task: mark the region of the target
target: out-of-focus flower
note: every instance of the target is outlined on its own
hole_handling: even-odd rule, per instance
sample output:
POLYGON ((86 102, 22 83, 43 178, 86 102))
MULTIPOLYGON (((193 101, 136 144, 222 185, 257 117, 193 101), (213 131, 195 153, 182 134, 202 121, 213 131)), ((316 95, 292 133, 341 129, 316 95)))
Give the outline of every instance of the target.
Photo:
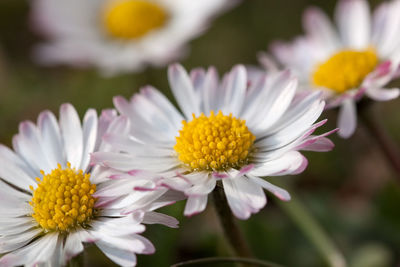
POLYGON ((147 65, 163 66, 169 62, 183 56, 186 51, 186 43, 200 34, 206 29, 213 17, 236 4, 237 0, 203 0, 199 1, 183 0, 100 0, 96 1, 86 0, 34 0, 32 4, 34 25, 49 38, 48 42, 38 47, 35 52, 36 59, 41 63, 50 65, 62 63, 85 67, 91 65, 98 67, 106 76, 122 72, 138 71, 147 65))
MULTIPOLYGON (((116 116, 116 111, 105 110, 99 120, 95 111, 91 109, 86 112, 82 125, 74 108, 69 104, 63 104, 60 109, 60 118, 58 123, 52 112, 44 111, 39 116, 37 126, 29 121, 20 123, 20 131, 13 139, 14 151, 5 146, 0 145, 0 223, 0 251, 3 255, 0 259, 0 266, 9 266, 47 264, 51 266, 63 266, 70 259, 83 251, 83 243, 95 243, 105 255, 119 265, 132 266, 136 264, 136 254, 150 254, 154 252, 154 248, 150 241, 139 235, 146 229, 142 223, 160 223, 173 227, 177 227, 177 221, 171 217, 151 211, 166 202, 161 197, 153 202, 146 202, 147 206, 130 214, 122 215, 118 201, 109 197, 108 191, 119 187, 111 185, 112 181, 106 181, 110 171, 100 167, 89 166, 91 152, 108 149, 99 139, 110 128, 118 128, 121 122, 113 120, 116 116)), ((133 191, 126 194, 133 196, 133 191)))
MULTIPOLYGON (((271 47, 272 53, 285 68, 290 68, 299 76, 300 88, 308 89, 312 88, 323 90, 327 104, 326 108, 332 108, 340 106, 340 110, 338 119, 339 135, 346 138, 351 136, 354 132, 357 124, 356 103, 364 94, 375 101, 385 101, 399 97, 399 90, 382 88, 398 75, 400 56, 400 0, 383 3, 375 10, 371 17, 367 1, 361 0, 340 0, 337 5, 335 16, 337 30, 325 13, 318 8, 314 7, 309 8, 304 14, 303 22, 306 35, 297 38, 291 43, 276 42, 271 47)), ((274 63, 263 53, 259 58, 264 67, 275 69, 274 63)))
POLYGON ((189 74, 179 65, 171 65, 169 69, 169 82, 181 113, 159 91, 149 86, 136 95, 129 101, 119 96, 114 98, 114 103, 118 111, 130 120, 131 126, 126 131, 104 136, 104 141, 124 153, 106 152, 94 153, 92 160, 96 163, 123 171, 149 170, 158 174, 164 178, 153 182, 146 190, 156 190, 164 186, 184 192, 188 198, 184 213, 187 217, 205 210, 208 196, 214 189, 218 181, 222 183, 231 210, 239 219, 246 219, 264 207, 266 200, 263 188, 271 192, 279 198, 286 201, 291 198, 288 192, 270 183, 261 177, 294 174, 302 172, 308 164, 306 159, 298 150, 328 151, 333 148, 333 143, 325 137, 328 133, 318 136, 311 134, 326 121, 315 123, 323 110, 324 105, 319 92, 295 96, 297 80, 287 71, 269 77, 261 76, 254 80, 249 80, 244 66, 237 66, 220 81, 215 69, 195 69, 189 74))

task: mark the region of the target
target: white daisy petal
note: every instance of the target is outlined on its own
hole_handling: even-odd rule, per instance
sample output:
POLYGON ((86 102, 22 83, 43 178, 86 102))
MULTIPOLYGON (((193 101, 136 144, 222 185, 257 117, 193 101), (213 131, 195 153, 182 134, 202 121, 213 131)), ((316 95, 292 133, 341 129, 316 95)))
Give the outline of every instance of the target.
POLYGON ((19 129, 19 134, 13 137, 13 142, 14 150, 23 158, 34 168, 38 170, 50 171, 51 167, 47 159, 47 155, 45 155, 42 149, 40 136, 38 130, 34 124, 29 121, 25 121, 20 124, 19 129))
POLYGON ((249 178, 253 181, 261 186, 265 189, 274 194, 275 196, 284 201, 288 201, 291 200, 291 197, 289 193, 285 190, 266 181, 266 180, 255 176, 249 175, 249 178))
POLYGON ((79 169, 86 170, 90 161, 90 155, 94 150, 96 143, 97 137, 98 121, 98 117, 96 111, 93 109, 89 109, 86 113, 84 118, 83 121, 83 150, 81 163, 79 167, 79 169))
POLYGON ((369 97, 377 101, 386 101, 391 100, 397 98, 400 94, 400 89, 398 88, 386 89, 388 88, 372 88, 368 90, 367 89, 366 93, 369 97))
POLYGON ((237 218, 244 220, 248 219, 252 213, 258 212, 261 208, 265 206, 266 202, 266 198, 264 193, 261 187, 254 183, 248 180, 248 178, 241 176, 243 177, 237 177, 233 179, 226 179, 222 180, 223 182, 224 189, 228 203, 234 214, 237 218))
POLYGON ((83 251, 84 249, 81 238, 79 232, 75 232, 71 233, 67 236, 64 247, 64 251, 65 257, 67 261, 69 260, 83 251))
POLYGON ((193 113, 198 116, 200 112, 199 103, 195 96, 194 88, 188 75, 181 65, 175 64, 170 66, 168 70, 168 77, 171 87, 173 93, 182 111, 186 118, 191 118, 193 113))
POLYGON ((136 255, 130 251, 122 250, 121 249, 110 246, 106 243, 102 242, 97 242, 96 244, 103 253, 114 262, 117 264, 121 266, 136 266, 137 260, 136 255))
POLYGON ((19 248, 22 247, 33 239, 41 233, 43 231, 40 229, 32 229, 13 235, 9 235, 0 237, 0 253, 5 253, 19 248))
POLYGON ((64 141, 64 147, 66 155, 67 161, 71 163, 72 167, 76 167, 79 168, 82 157, 83 145, 83 135, 80 120, 78 115, 76 111, 71 104, 63 104, 60 109, 60 124, 61 134, 64 141))
MULTIPOLYGON (((100 186, 95 196, 103 196, 96 206, 109 208, 103 212, 104 216, 115 215, 118 209, 122 209, 122 215, 143 210, 152 210, 182 199, 187 198, 184 215, 189 216, 202 212, 206 208, 208 196, 215 188, 217 181, 222 181, 229 205, 235 216, 245 220, 265 206, 266 198, 262 188, 267 187, 273 191, 272 186, 261 185, 247 176, 253 176, 298 174, 304 170, 308 163, 305 157, 298 152, 299 148, 320 151, 327 151, 332 148, 332 143, 325 137, 335 131, 317 136, 310 135, 327 121, 315 122, 323 111, 325 103, 319 93, 305 93, 296 95, 297 81, 288 70, 267 77, 264 73, 253 75, 243 65, 235 67, 220 80, 213 66, 206 71, 202 69, 195 69, 189 74, 179 65, 174 65, 169 68, 169 80, 172 91, 183 114, 178 116, 172 105, 153 88, 147 87, 129 101, 119 97, 114 99, 115 105, 121 114, 128 119, 132 129, 123 133, 116 131, 104 135, 104 141, 110 145, 112 151, 98 151, 92 155, 92 163, 115 170, 115 175, 109 176, 113 181, 100 186), (166 135, 162 132, 167 121, 171 125, 166 135), (129 187, 134 188, 136 193, 129 193, 129 187), (141 177, 140 172, 148 173, 147 177, 141 177), (182 192, 179 196, 175 191, 182 192)), ((159 218, 160 222, 171 226, 176 224, 168 218, 163 223, 164 215, 149 219, 159 218)))
POLYGON ((322 45, 326 46, 330 53, 331 52, 339 47, 340 43, 340 40, 338 35, 327 15, 321 10, 315 7, 312 7, 307 9, 304 13, 303 20, 303 25, 306 32, 308 33, 322 45))
MULTIPOLYGON (((31 122, 23 122, 20 127, 20 132, 14 139, 14 146, 16 153, 4 146, 0 145, 0 209, 0 254, 0 266, 16 266, 20 265, 31 266, 41 265, 46 266, 62 266, 67 264, 70 259, 83 251, 84 247, 82 243, 97 243, 110 258, 118 263, 136 263, 136 253, 147 254, 154 252, 154 247, 148 240, 138 235, 145 230, 145 226, 141 224, 147 212, 151 213, 146 217, 150 223, 158 223, 177 228, 177 221, 168 216, 153 212, 153 210, 183 198, 175 194, 166 194, 168 190, 161 185, 160 176, 153 176, 148 172, 129 168, 128 173, 100 166, 88 166, 91 153, 101 153, 97 156, 106 162, 125 167, 134 162, 139 168, 144 162, 136 162, 134 157, 118 153, 108 144, 102 142, 102 134, 111 135, 115 133, 128 134, 130 129, 130 122, 125 116, 118 116, 113 110, 103 111, 100 122, 94 109, 86 112, 82 126, 76 110, 69 104, 63 104, 60 109, 60 118, 58 124, 54 115, 48 111, 42 112, 38 117, 38 127, 31 122), (53 217, 54 208, 61 200, 63 204, 61 208, 64 212, 53 217), (114 152, 111 156, 104 156, 105 151, 114 152), (72 199, 74 204, 68 205, 72 199), (122 163, 116 163, 122 159, 122 163)), ((176 159, 167 158, 163 166, 168 170, 176 164, 176 159)), ((93 161, 98 160, 95 155, 93 161)))
POLYGON ((231 112, 235 115, 239 115, 243 104, 247 87, 247 77, 246 70, 244 66, 239 65, 239 66, 234 67, 229 75, 225 97, 225 101, 224 106, 227 109, 222 109, 223 113, 231 112))
POLYGON ((344 45, 347 46, 358 49, 363 49, 367 47, 369 43, 370 39, 370 15, 368 3, 364 0, 342 0, 338 2, 337 9, 335 15, 341 36, 343 39, 344 45))
POLYGON ((188 50, 186 46, 189 41, 198 36, 207 29, 212 19, 219 13, 236 5, 240 1, 232 0, 204 0, 196 2, 155 0, 121 2, 117 1, 93 1, 89 0, 79 1, 74 0, 67 3, 59 0, 37 0, 32 5, 32 18, 35 29, 47 37, 47 41, 37 46, 34 51, 34 57, 38 63, 46 65, 66 64, 81 68, 93 66, 98 68, 103 75, 108 76, 126 72, 142 71, 147 65, 163 66, 187 54, 188 50), (138 15, 145 19, 137 20, 138 15))
POLYGON ((55 233, 50 233, 38 239, 26 246, 7 254, 0 258, 0 265, 5 266, 11 266, 26 265, 28 264, 33 265, 46 262, 51 256, 56 246, 57 240, 59 235, 55 233))
MULTIPOLYGON (((299 76, 299 95, 304 92, 323 91, 322 97, 327 102, 326 109, 336 108, 343 106, 338 124, 340 137, 349 138, 354 132, 356 125, 355 107, 347 103, 351 102, 355 103, 365 96, 377 101, 385 101, 397 98, 400 94, 396 88, 384 88, 388 83, 396 78, 396 74, 400 60, 400 19, 398 15, 400 10, 400 1, 396 0, 384 2, 375 9, 371 20, 368 0, 339 0, 336 7, 335 14, 336 28, 330 21, 327 15, 317 8, 312 7, 306 10, 303 17, 303 23, 305 34, 296 38, 290 43, 276 42, 271 47, 271 52, 283 68, 289 68, 299 76), (345 118, 348 115, 352 117, 345 118)), ((270 70, 268 74, 276 75, 277 70, 270 70)), ((289 120, 282 119, 286 124, 289 120)))
POLYGON ((171 228, 178 228, 179 221, 173 217, 161 213, 155 212, 147 212, 144 217, 143 219, 143 223, 150 224, 161 224, 167 226, 171 228))
POLYGON ((54 166, 58 163, 65 164, 66 160, 63 150, 61 136, 59 127, 56 119, 53 113, 45 111, 39 114, 38 121, 38 126, 41 136, 42 140, 44 140, 41 145, 44 153, 46 154, 50 164, 54 166))
POLYGON ((219 83, 217 70, 213 67, 210 67, 207 71, 203 85, 202 91, 203 90, 202 102, 203 104, 202 111, 207 113, 208 111, 217 109, 217 96, 219 91, 218 84, 219 83))
POLYGON ((338 117, 339 135, 344 138, 347 138, 351 136, 354 132, 356 128, 357 122, 356 105, 353 100, 349 99, 345 99, 347 100, 344 100, 341 106, 338 117))
POLYGON ((380 55, 385 58, 391 58, 391 56, 399 46, 400 42, 399 34, 400 30, 400 19, 398 15, 400 11, 400 1, 396 0, 384 2, 377 7, 373 14, 372 36, 372 40, 376 47, 380 55))
POLYGON ((260 176, 278 176, 290 174, 295 174, 299 171, 301 172, 307 165, 307 161, 304 156, 300 153, 296 151, 291 151, 286 153, 280 157, 272 160, 267 161, 261 164, 256 166, 253 170, 249 172, 251 175, 260 176))
MULTIPOLYGON (((4 157, 5 154, 2 152, 0 152, 0 177, 9 183, 27 191, 31 190, 28 186, 36 184, 35 177, 33 177, 26 173, 26 172, 13 162, 4 157)), ((20 163, 18 159, 17 164, 20 163)))

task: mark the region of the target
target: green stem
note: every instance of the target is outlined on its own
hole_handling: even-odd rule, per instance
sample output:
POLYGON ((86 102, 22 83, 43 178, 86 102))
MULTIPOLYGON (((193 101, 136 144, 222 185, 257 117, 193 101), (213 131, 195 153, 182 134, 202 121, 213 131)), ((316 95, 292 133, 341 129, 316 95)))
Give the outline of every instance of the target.
POLYGON ((298 198, 293 198, 293 194, 291 202, 286 202, 278 201, 277 203, 296 224, 303 232, 306 237, 313 243, 315 247, 324 258, 327 264, 332 267, 342 267, 346 266, 346 262, 344 257, 340 251, 336 248, 333 242, 327 235, 318 223, 306 209, 305 207, 298 198))
POLYGON ((235 254, 241 257, 252 257, 252 254, 243 235, 238 226, 227 202, 227 200, 222 187, 219 183, 213 191, 213 202, 226 238, 229 242, 235 252, 235 254))
POLYGON ((170 266, 173 267, 192 266, 197 265, 204 266, 208 266, 208 264, 217 263, 225 263, 229 262, 236 263, 244 263, 248 265, 254 266, 273 267, 280 267, 282 266, 274 263, 259 260, 255 259, 243 258, 239 258, 217 257, 209 257, 211 258, 206 258, 191 260, 183 262, 177 263, 170 266))

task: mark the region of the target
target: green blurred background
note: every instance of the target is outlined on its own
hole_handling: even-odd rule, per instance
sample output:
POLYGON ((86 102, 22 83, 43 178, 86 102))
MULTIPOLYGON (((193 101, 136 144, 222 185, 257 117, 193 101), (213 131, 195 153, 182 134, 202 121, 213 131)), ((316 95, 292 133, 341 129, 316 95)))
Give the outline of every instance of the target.
MULTIPOLYGON (((271 182, 284 181, 309 210, 343 253, 352 267, 400 266, 400 186, 396 181, 396 175, 365 128, 361 124, 355 135, 347 140, 332 136, 337 148, 328 153, 305 153, 311 163, 303 174, 297 176, 270 178, 271 182)), ((122 75, 111 78, 103 78, 94 70, 78 70, 67 67, 45 68, 35 65, 31 58, 31 48, 43 38, 33 32, 29 19, 29 1, 17 0, 0 0, 0 142, 10 145, 12 135, 18 131, 18 123, 23 120, 35 120, 40 111, 48 108, 57 114, 60 103, 71 102, 82 116, 88 107, 100 109, 112 107, 112 97, 117 94, 129 97, 143 85, 152 84, 170 96, 166 73, 166 68, 148 69, 141 73, 122 75)), ((335 0, 314 1, 298 0, 245 0, 239 6, 216 19, 209 31, 190 43, 191 52, 182 63, 186 68, 216 66, 220 73, 227 71, 236 63, 257 64, 256 53, 267 48, 269 42, 275 39, 288 40, 301 33, 301 13, 308 5, 319 5, 331 15, 335 5, 335 0)), ((183 218, 183 203, 162 209, 167 213, 177 217, 181 223, 180 230, 157 226, 149 226, 145 234, 157 247, 156 254, 149 256, 139 256, 139 266, 165 266, 185 260, 213 256, 227 256, 231 253, 222 236, 221 230, 211 204, 203 214, 188 218, 183 218)), ((290 266, 327 266, 316 248, 296 225, 276 203, 277 199, 270 195, 269 203, 262 211, 240 224, 255 254, 259 258, 290 266)), ((400 112, 399 99, 385 103, 376 103, 373 111, 393 137, 396 143, 400 145, 400 112)), ((88 266, 112 266, 111 262, 94 247, 89 247, 85 261, 88 266)), ((323 116, 330 119, 323 131, 335 128, 336 113, 328 112, 323 116)), ((381 1, 370 1, 373 7, 381 1)))

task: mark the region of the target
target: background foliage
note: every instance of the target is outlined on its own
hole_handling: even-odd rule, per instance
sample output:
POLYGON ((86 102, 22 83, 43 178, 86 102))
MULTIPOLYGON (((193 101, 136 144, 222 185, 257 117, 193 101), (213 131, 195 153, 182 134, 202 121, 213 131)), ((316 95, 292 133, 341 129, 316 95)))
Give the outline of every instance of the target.
MULTIPOLYGON (((271 178, 272 183, 282 181, 290 184, 290 190, 302 200, 345 255, 352 267, 379 266, 400 266, 400 188, 395 175, 364 127, 360 125, 355 135, 348 140, 342 140, 335 136, 331 137, 336 145, 334 151, 327 153, 305 153, 311 162, 306 171, 300 176, 271 178)), ((66 67, 44 68, 35 65, 31 59, 31 48, 43 38, 34 33, 29 18, 29 1, 17 0, 0 0, 0 142, 10 145, 12 136, 17 132, 19 122, 26 119, 35 120, 40 111, 48 108, 57 114, 61 103, 72 102, 82 116, 88 107, 95 107, 98 112, 103 108, 112 107, 112 97, 117 94, 129 97, 143 85, 152 84, 170 96, 165 69, 148 69, 142 73, 123 75, 111 78, 103 78, 94 70, 78 70, 66 67)), ((191 42, 191 53, 182 63, 186 68, 216 66, 221 74, 237 63, 256 64, 256 53, 267 48, 268 43, 276 38, 288 40, 301 33, 301 12, 310 4, 319 5, 331 15, 335 5, 335 0, 314 1, 298 0, 245 0, 237 8, 218 18, 206 34, 191 42)), ((211 206, 202 214, 189 218, 183 218, 183 202, 164 209, 166 213, 176 216, 181 222, 181 228, 172 230, 161 226, 149 226, 145 234, 155 245, 158 251, 152 256, 139 256, 139 266, 167 266, 173 263, 188 259, 220 255, 230 255, 229 249, 222 239, 221 230, 211 206)), ((298 228, 276 204, 276 199, 272 195, 266 208, 246 221, 240 223, 257 257, 289 266, 324 266, 324 262, 316 249, 298 228)), ((388 129, 396 142, 400 145, 400 112, 400 99, 386 103, 375 103, 374 113, 388 129)), ((88 266, 112 266, 111 262, 94 247, 89 247, 85 261, 88 266)), ((323 130, 335 129, 336 113, 329 112, 322 116, 331 119, 323 130)), ((381 1, 370 1, 373 7, 381 1)))

